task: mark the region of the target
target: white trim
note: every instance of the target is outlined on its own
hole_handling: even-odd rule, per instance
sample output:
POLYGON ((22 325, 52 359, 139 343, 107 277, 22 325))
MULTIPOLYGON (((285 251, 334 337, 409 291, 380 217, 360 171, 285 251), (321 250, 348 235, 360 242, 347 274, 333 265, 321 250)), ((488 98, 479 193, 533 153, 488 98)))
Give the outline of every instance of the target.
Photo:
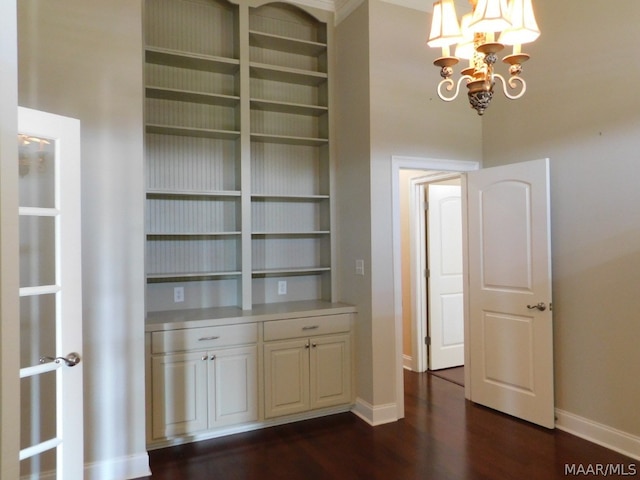
POLYGON ((403 355, 403 368, 407 370, 414 371, 413 364, 413 360, 412 356, 404 354, 403 355))
MULTIPOLYGON (((433 1, 429 0, 381 0, 387 3, 393 4, 404 7, 425 12, 432 13, 433 11, 433 1)), ((454 0, 457 15, 460 17, 465 13, 469 12, 471 7, 468 0, 454 0)))
POLYGON ((343 413, 347 413, 351 411, 352 405, 342 405, 304 412, 296 414, 250 423, 234 425, 218 429, 210 430, 188 436, 182 436, 153 442, 147 444, 147 450, 154 450, 169 447, 237 434, 260 430, 270 427, 281 425, 343 413))
POLYGON ((556 428, 627 456, 640 461, 640 437, 628 433, 588 419, 559 409, 555 409, 556 421, 556 428))
POLYGON ((335 11, 335 25, 337 25, 346 18, 362 4, 365 0, 336 0, 335 11))
POLYGON ((141 454, 127 456, 113 459, 85 464, 84 469, 84 478, 87 480, 128 480, 152 475, 149 466, 149 455, 145 452, 141 454))
POLYGON ((470 161, 450 160, 394 155, 391 159, 392 223, 393 276, 394 294, 394 312, 396 360, 396 398, 397 418, 404 418, 404 399, 402 343, 403 320, 402 313, 401 251, 400 222, 400 201, 399 174, 401 169, 423 170, 457 172, 458 173, 480 169, 480 163, 476 161, 470 161))
POLYGON ((397 421, 398 419, 396 413, 398 409, 396 403, 391 403, 382 405, 374 406, 370 404, 361 398, 357 398, 354 408, 350 411, 367 423, 372 426, 376 426, 397 421))
POLYGON ((334 0, 291 0, 291 2, 298 5, 305 6, 322 10, 334 12, 336 8, 334 0))

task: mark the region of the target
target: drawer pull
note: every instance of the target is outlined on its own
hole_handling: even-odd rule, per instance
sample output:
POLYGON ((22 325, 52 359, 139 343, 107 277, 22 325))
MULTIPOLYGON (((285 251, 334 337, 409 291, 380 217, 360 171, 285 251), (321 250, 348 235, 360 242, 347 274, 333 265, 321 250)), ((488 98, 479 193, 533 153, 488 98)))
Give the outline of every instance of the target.
POLYGON ((306 326, 302 327, 302 330, 305 331, 318 329, 319 327, 318 325, 315 325, 311 326, 306 326))
POLYGON ((197 340, 200 341, 205 341, 212 340, 216 340, 220 338, 219 336, 209 336, 207 337, 202 337, 197 340))

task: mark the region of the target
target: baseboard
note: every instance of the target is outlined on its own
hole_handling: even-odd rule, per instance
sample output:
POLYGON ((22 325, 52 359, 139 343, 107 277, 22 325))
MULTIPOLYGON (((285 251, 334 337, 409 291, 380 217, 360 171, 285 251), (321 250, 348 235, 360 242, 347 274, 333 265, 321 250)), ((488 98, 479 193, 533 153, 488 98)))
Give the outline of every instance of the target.
POLYGON ((413 360, 411 356, 406 354, 403 354, 403 367, 404 369, 412 371, 413 369, 413 360))
POLYGON ((385 404, 385 405, 374 406, 360 398, 358 398, 352 410, 354 414, 366 422, 373 426, 394 422, 398 420, 397 411, 397 405, 394 403, 385 404))
POLYGON ((556 428, 607 448, 640 461, 640 437, 636 436, 630 434, 559 409, 556 409, 556 428))
POLYGON ((151 442, 147 444, 148 451, 169 447, 237 434, 249 432, 286 424, 323 417, 331 415, 350 412, 352 405, 340 405, 332 407, 279 417, 261 421, 241 424, 211 430, 201 433, 151 442))
POLYGON ((130 480, 151 475, 149 464, 149 458, 147 452, 140 454, 97 462, 85 464, 85 473, 84 478, 87 480, 130 480))

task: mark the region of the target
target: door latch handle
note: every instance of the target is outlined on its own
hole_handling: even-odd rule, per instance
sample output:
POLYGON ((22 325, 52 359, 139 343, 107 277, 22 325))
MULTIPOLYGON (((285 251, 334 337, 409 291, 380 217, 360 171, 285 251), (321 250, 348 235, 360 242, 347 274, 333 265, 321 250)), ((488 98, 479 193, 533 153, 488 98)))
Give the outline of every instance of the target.
POLYGON ((530 309, 539 309, 537 310, 542 311, 546 310, 546 306, 544 302, 539 302, 538 304, 534 305, 527 305, 527 308, 530 309))
POLYGON ((53 362, 58 363, 64 362, 68 367, 72 367, 80 363, 81 359, 80 355, 76 352, 72 352, 65 357, 50 357, 46 356, 40 357, 39 362, 41 364, 53 362))

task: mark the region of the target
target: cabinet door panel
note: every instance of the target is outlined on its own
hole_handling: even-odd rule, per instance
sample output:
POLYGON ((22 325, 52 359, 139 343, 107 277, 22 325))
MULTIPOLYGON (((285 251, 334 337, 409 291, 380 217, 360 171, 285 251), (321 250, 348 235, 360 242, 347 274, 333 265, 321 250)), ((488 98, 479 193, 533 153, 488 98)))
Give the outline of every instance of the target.
POLYGON ((211 428, 227 425, 257 420, 258 415, 257 402, 257 346, 238 348, 214 351, 209 354, 215 359, 209 361, 209 427, 211 428))
POLYGON ((347 403, 351 402, 351 352, 350 335, 338 335, 334 336, 311 338, 311 357, 310 386, 311 408, 320 408, 347 403))
POLYGON ((201 353, 183 354, 152 357, 152 380, 153 404, 152 408, 153 426, 153 438, 157 439, 191 433, 207 428, 207 364, 201 353))
POLYGON ((308 339, 270 343, 264 345, 265 361, 265 417, 273 417, 306 411, 309 407, 309 368, 308 339))

